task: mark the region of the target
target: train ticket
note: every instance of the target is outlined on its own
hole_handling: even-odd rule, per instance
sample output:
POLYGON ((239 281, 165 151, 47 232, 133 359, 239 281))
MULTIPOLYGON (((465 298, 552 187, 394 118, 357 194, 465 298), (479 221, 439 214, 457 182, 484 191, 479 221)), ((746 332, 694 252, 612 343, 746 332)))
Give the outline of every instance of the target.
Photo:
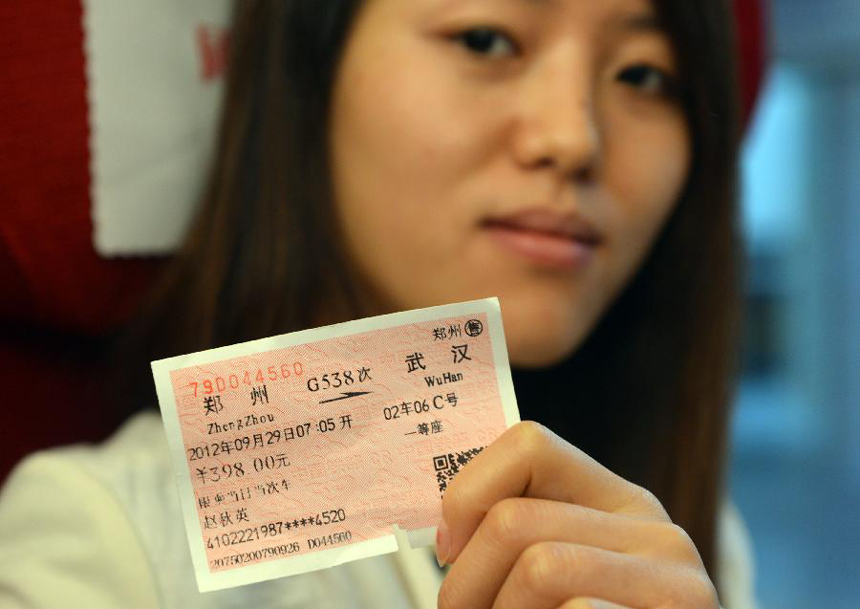
POLYGON ((198 585, 203 592, 311 571, 397 550, 403 544, 415 547, 432 544, 441 514, 441 497, 454 474, 519 418, 508 360, 498 300, 494 298, 375 317, 248 342, 153 362, 152 367, 198 585))

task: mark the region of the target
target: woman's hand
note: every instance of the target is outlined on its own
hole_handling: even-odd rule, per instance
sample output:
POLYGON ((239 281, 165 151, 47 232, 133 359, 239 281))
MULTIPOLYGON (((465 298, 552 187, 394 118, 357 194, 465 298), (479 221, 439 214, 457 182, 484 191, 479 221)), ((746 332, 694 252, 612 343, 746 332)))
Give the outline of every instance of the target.
POLYGON ((519 609, 556 608, 717 609, 717 595, 694 545, 684 530, 673 524, 662 506, 650 492, 622 479, 539 424, 526 422, 511 427, 458 474, 443 497, 443 522, 437 536, 437 555, 441 562, 453 564, 440 590, 439 609, 515 608, 519 609))

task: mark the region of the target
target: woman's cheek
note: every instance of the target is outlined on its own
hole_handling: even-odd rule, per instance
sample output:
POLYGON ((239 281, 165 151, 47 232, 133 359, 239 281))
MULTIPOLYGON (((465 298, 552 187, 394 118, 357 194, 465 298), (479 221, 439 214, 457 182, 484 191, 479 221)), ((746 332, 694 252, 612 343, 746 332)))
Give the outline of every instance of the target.
POLYGON ((663 126, 658 130, 636 129, 634 124, 630 126, 630 143, 625 147, 607 180, 613 189, 615 203, 612 207, 611 224, 614 228, 612 239, 617 249, 615 263, 616 271, 624 282, 638 271, 673 211, 682 193, 689 167, 688 139, 682 123, 675 121, 663 126))

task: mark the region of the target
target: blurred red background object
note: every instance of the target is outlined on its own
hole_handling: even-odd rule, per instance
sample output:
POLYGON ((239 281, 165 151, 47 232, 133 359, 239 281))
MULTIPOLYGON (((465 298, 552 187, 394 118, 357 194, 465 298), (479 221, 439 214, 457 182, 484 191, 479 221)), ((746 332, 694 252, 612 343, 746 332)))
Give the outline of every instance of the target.
POLYGON ((740 61, 740 72, 744 118, 748 122, 751 118, 762 83, 766 64, 767 52, 766 22, 765 5, 759 0, 734 0, 735 9, 738 25, 738 53, 740 61))
POLYGON ((82 9, 80 0, 56 0, 49 11, 37 3, 0 3, 0 85, 4 94, 0 95, 0 198, 3 212, 0 219, 0 385, 3 401, 3 442, 0 446, 0 481, 19 457, 38 448, 77 441, 101 439, 120 423, 102 398, 100 370, 94 368, 100 340, 128 316, 160 264, 160 260, 104 260, 93 250, 90 195, 90 162, 85 60, 83 48, 82 9))

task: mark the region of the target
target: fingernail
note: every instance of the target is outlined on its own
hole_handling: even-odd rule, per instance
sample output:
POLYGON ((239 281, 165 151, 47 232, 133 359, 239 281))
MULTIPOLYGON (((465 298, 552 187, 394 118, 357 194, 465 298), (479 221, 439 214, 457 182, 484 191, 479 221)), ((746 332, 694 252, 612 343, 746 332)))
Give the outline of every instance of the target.
POLYGON ((450 553, 451 542, 449 529, 443 518, 437 529, 436 540, 436 556, 437 562, 440 568, 444 567, 447 563, 450 553))

